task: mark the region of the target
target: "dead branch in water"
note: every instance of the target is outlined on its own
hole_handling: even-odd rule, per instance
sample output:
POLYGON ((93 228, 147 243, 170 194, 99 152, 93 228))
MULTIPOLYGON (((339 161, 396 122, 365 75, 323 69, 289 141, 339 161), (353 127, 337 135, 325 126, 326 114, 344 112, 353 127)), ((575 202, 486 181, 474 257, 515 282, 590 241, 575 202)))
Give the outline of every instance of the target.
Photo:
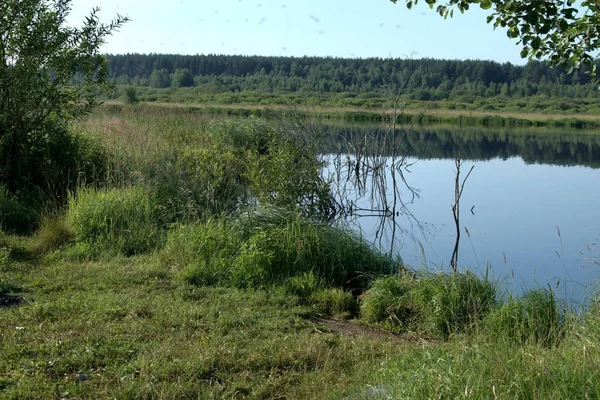
POLYGON ((460 201, 464 188, 466 182, 475 167, 473 165, 462 182, 460 182, 460 172, 462 164, 460 150, 455 160, 456 171, 455 180, 455 202, 452 208, 456 229, 456 240, 451 259, 451 266, 454 272, 457 272, 458 260, 458 256, 460 237, 461 234, 460 229, 460 201))

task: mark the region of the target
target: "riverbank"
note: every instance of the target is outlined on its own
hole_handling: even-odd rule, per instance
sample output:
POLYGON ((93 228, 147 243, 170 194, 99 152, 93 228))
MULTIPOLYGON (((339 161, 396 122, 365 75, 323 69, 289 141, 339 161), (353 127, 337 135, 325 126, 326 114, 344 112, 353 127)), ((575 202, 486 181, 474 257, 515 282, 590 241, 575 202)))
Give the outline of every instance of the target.
MULTIPOLYGON (((387 108, 371 109, 348 107, 264 105, 261 104, 249 105, 206 104, 188 103, 156 102, 143 102, 136 107, 174 108, 184 110, 190 113, 198 113, 211 116, 246 116, 253 115, 266 118, 300 116, 312 117, 324 121, 338 121, 348 123, 374 123, 389 122, 395 115, 397 123, 402 124, 430 125, 445 124, 457 126, 469 126, 527 128, 529 127, 590 130, 600 127, 600 115, 595 113, 546 113, 503 111, 471 110, 453 110, 436 108, 416 107, 405 108, 397 110, 387 108)), ((105 102, 105 107, 123 107, 122 102, 115 100, 105 102)))
MULTIPOLYGON (((558 342, 545 343, 542 336, 523 339, 479 325, 442 339, 425 333, 397 330, 397 334, 367 327, 364 317, 347 321, 276 286, 253 289, 192 285, 178 278, 178 274, 155 255, 127 257, 104 254, 91 257, 69 245, 39 257, 32 252, 36 238, 4 237, 2 251, 2 276, 7 284, 2 288, 25 299, 19 306, 0 308, 0 324, 4 327, 0 349, 0 397, 7 399, 49 398, 276 398, 311 399, 317 392, 322 399, 358 399, 374 393, 386 398, 594 398, 600 394, 600 322, 596 305, 578 316, 560 310, 562 333, 558 342)), ((553 317, 543 312, 530 321, 524 318, 520 324, 534 323, 532 332, 543 332, 544 319, 553 317)), ((513 326, 513 333, 526 327, 518 324, 513 326)), ((523 312, 533 313, 534 308, 524 308, 523 312)))

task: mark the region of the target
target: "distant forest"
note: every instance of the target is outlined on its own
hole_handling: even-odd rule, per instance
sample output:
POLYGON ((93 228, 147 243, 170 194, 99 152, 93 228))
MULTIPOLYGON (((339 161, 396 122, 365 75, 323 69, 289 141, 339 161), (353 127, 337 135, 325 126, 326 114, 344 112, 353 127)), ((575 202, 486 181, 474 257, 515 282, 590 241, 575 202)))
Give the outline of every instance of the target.
POLYGON ((204 55, 127 54, 123 55, 109 55, 110 75, 115 84, 155 88, 174 88, 193 87, 203 93, 238 93, 247 92, 270 93, 334 93, 340 96, 354 97, 359 95, 363 98, 370 93, 377 97, 390 89, 395 91, 400 89, 403 95, 415 100, 426 101, 448 100, 471 101, 475 98, 489 98, 493 97, 516 98, 539 96, 550 98, 598 98, 600 94, 597 86, 590 83, 590 77, 582 70, 576 70, 568 75, 564 69, 551 68, 544 62, 532 62, 524 66, 478 60, 394 59, 351 59, 312 57, 283 57, 204 55))

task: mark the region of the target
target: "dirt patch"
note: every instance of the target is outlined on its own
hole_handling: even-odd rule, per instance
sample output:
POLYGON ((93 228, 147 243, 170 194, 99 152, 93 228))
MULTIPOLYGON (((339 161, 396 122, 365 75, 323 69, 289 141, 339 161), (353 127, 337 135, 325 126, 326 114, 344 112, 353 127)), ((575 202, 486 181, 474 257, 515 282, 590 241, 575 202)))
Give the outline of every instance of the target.
POLYGON ((25 299, 22 296, 4 294, 0 296, 0 308, 15 307, 25 303, 25 299))
POLYGON ((386 340, 401 341, 405 342, 410 341, 418 341, 404 334, 398 334, 381 329, 357 324, 349 321, 338 319, 328 319, 317 317, 313 317, 311 321, 318 325, 326 328, 332 332, 344 336, 361 336, 380 340, 384 339, 386 340))

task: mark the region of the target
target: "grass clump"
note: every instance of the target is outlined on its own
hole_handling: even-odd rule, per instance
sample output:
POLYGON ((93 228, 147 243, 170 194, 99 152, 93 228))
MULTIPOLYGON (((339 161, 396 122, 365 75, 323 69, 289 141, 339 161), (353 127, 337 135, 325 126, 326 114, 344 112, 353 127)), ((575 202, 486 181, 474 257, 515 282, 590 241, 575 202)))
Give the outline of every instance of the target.
POLYGON ((233 213, 243 201, 245 191, 242 179, 243 168, 242 161, 231 150, 214 145, 203 148, 195 149, 186 149, 175 154, 169 153, 163 156, 162 161, 147 167, 145 173, 145 184, 152 196, 152 200, 156 207, 154 212, 158 221, 165 225, 176 222, 183 223, 207 218, 224 213, 233 213))
POLYGON ((391 276, 383 277, 374 281, 369 289, 361 298, 361 316, 366 322, 375 324, 379 323, 389 327, 403 328, 407 328, 414 317, 414 309, 409 294, 414 282, 411 277, 402 276, 391 276))
POLYGON ((358 303, 356 298, 352 293, 336 287, 328 287, 312 270, 290 278, 284 282, 282 286, 285 293, 289 295, 297 296, 299 300, 300 304, 310 306, 314 312, 324 316, 332 315, 343 318, 348 318, 357 315, 358 309, 358 303))
POLYGON ((74 196, 70 197, 66 217, 67 224, 73 231, 77 241, 88 242, 94 246, 107 247, 116 250, 125 255, 139 254, 149 252, 159 244, 161 233, 152 220, 152 207, 150 199, 144 189, 137 187, 103 190, 87 189, 81 190, 74 196))
POLYGON ((208 286, 225 283, 229 281, 231 262, 241 247, 241 239, 234 226, 228 218, 210 219, 206 222, 189 225, 179 225, 169 231, 164 248, 160 255, 161 261, 179 271, 183 279, 188 283, 199 286, 208 286))
POLYGON ((485 320, 485 326, 491 335, 497 337, 504 337, 523 344, 531 342, 549 347, 555 346, 562 340, 565 330, 565 316, 553 292, 544 288, 527 292, 521 298, 511 298, 504 304, 493 311, 485 320))
POLYGON ((36 232, 34 236, 34 243, 33 252, 37 254, 43 254, 57 249, 73 240, 74 234, 63 216, 51 215, 45 215, 41 220, 39 229, 36 232))
POLYGON ((387 277, 374 281, 370 289, 365 293, 361 306, 361 314, 366 321, 373 323, 381 323, 389 327, 422 331, 437 337, 447 338, 450 334, 472 331, 486 314, 496 305, 496 290, 493 284, 486 279, 481 279, 469 272, 448 274, 439 272, 414 275, 404 273, 397 277, 387 277))
POLYGON ((266 259, 263 267, 273 281, 312 271, 328 285, 339 286, 360 291, 365 289, 370 281, 376 276, 390 274, 398 269, 401 262, 397 262, 373 248, 353 232, 337 227, 303 218, 295 214, 268 207, 249 211, 238 220, 241 232, 247 232, 250 238, 246 243, 257 251, 272 255, 266 259))
POLYGON ((238 218, 215 220, 179 228, 169 233, 163 257, 182 270, 182 274, 188 282, 199 285, 218 284, 243 288, 256 288, 281 283, 294 276, 311 273, 325 284, 350 289, 363 290, 374 276, 392 273, 398 266, 393 260, 377 251, 351 232, 302 218, 292 213, 272 208, 247 213, 238 218))

